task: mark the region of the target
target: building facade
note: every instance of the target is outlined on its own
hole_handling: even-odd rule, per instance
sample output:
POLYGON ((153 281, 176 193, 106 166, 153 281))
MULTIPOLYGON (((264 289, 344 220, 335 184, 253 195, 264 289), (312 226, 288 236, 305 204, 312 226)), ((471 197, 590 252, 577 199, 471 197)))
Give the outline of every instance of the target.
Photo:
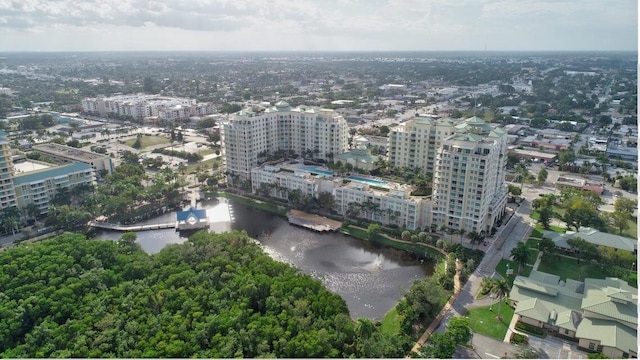
POLYGON ((161 95, 130 94, 128 95, 118 95, 110 97, 84 98, 81 102, 83 112, 103 116, 113 115, 128 116, 141 120, 148 117, 157 117, 168 121, 175 120, 184 120, 191 116, 200 116, 213 113, 215 110, 213 106, 207 103, 197 104, 195 99, 160 96, 161 95))
POLYGON ((0 210, 9 207, 16 206, 16 203, 13 178, 14 176, 14 169, 12 159, 12 153, 10 147, 10 143, 3 138, 6 134, 2 131, 0 131, 0 145, 1 149, 0 156, 0 210))
POLYGON ((388 149, 389 165, 398 168, 405 167, 411 169, 419 169, 425 173, 433 174, 435 170, 434 165, 436 160, 437 152, 445 138, 452 136, 455 132, 454 126, 455 124, 454 120, 449 118, 437 119, 422 117, 418 117, 407 121, 404 125, 394 129, 389 134, 389 144, 388 149))
POLYGON ((377 222, 387 225, 394 225, 412 230, 423 229, 431 224, 431 203, 428 198, 411 196, 412 187, 407 185, 385 181, 368 177, 352 175, 344 177, 338 176, 326 168, 321 168, 313 166, 295 165, 281 163, 253 168, 251 173, 252 191, 259 194, 287 200, 290 191, 299 190, 302 195, 317 199, 322 192, 330 193, 334 199, 334 210, 340 215, 351 218, 359 218, 377 222))
POLYGON ((301 107, 291 108, 287 102, 280 101, 276 105, 258 113, 247 110, 232 115, 222 123, 221 132, 222 151, 225 168, 233 184, 236 179, 249 182, 252 168, 257 167, 259 163, 259 158, 281 151, 287 151, 300 155, 311 154, 315 159, 330 160, 336 154, 345 153, 348 149, 348 126, 345 119, 331 110, 314 108, 301 107))
POLYGON ((42 170, 25 173, 14 178, 14 185, 17 207, 24 208, 29 204, 35 204, 40 210, 41 215, 47 213, 49 204, 56 194, 63 190, 69 192, 81 185, 91 188, 95 187, 96 181, 95 171, 90 165, 79 162, 73 163, 42 170))
POLYGON ((480 118, 473 117, 463 121, 455 126, 455 134, 443 140, 437 153, 433 181, 433 223, 440 227, 444 226, 458 230, 463 229, 468 232, 475 232, 483 234, 490 234, 492 229, 504 214, 507 201, 507 189, 505 181, 505 165, 507 150, 507 136, 503 129, 493 127, 480 118))

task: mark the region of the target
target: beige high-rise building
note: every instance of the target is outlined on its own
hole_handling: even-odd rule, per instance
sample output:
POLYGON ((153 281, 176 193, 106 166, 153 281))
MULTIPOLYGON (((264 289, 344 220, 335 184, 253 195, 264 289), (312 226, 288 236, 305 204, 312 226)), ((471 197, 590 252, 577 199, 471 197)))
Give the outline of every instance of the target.
POLYGON ((443 140, 441 146, 437 151, 434 176, 433 201, 433 223, 439 226, 444 226, 458 230, 463 229, 468 232, 490 234, 497 221, 504 213, 507 201, 507 189, 505 181, 505 166, 507 150, 507 132, 500 128, 494 127, 477 117, 472 117, 455 125, 455 134, 443 140))
POLYGON ((0 157, 0 210, 9 207, 16 206, 16 203, 14 187, 14 171, 12 159, 12 154, 9 141, 5 140, 4 136, 7 135, 2 131, 0 131, 0 144, 1 148, 0 157))
POLYGON ((274 106, 266 109, 262 112, 247 110, 231 115, 228 120, 222 122, 221 133, 222 151, 225 169, 232 184, 236 184, 236 180, 243 181, 251 180, 251 169, 259 165, 259 160, 264 159, 278 151, 287 151, 299 155, 310 154, 316 159, 331 160, 334 155, 346 152, 348 148, 348 126, 346 120, 340 115, 331 110, 306 107, 291 108, 288 103, 281 101, 274 106))
POLYGON ((450 118, 436 119, 421 117, 417 117, 407 121, 402 125, 392 130, 389 134, 389 162, 390 166, 399 168, 404 167, 411 169, 419 169, 422 173, 434 174, 434 167, 437 151, 440 147, 444 139, 454 134, 455 120, 450 118))

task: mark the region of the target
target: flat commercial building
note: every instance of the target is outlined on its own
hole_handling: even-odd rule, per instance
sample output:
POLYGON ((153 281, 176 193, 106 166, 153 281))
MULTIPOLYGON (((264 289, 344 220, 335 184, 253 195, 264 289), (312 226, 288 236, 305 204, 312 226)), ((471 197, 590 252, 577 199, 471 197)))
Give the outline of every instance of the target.
POLYGON ((55 160, 66 163, 77 162, 81 162, 89 165, 98 172, 104 170, 108 174, 113 174, 113 163, 111 158, 107 155, 99 154, 64 145, 51 143, 32 146, 34 150, 55 160))
POLYGON ((222 151, 225 169, 229 175, 229 179, 232 184, 236 184, 235 180, 250 181, 251 169, 259 165, 259 160, 279 151, 292 152, 299 155, 309 154, 317 159, 330 160, 334 155, 343 153, 348 150, 348 126, 344 118, 331 110, 305 107, 291 108, 288 103, 281 101, 274 106, 266 109, 262 112, 256 112, 245 110, 232 115, 222 123, 221 132, 222 151))

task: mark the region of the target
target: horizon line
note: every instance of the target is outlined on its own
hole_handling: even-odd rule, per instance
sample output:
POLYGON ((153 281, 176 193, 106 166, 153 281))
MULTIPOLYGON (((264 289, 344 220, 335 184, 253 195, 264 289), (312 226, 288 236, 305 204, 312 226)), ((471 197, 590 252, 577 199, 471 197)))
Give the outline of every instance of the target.
POLYGON ((146 52, 150 53, 167 52, 178 52, 187 53, 191 52, 212 53, 405 53, 409 52, 426 53, 432 52, 436 53, 451 52, 466 52, 489 53, 503 53, 507 52, 518 53, 595 53, 637 53, 639 49, 631 50, 591 50, 587 49, 583 50, 492 50, 462 50, 457 50, 0 50, 0 53, 103 53, 107 52, 122 53, 146 52))

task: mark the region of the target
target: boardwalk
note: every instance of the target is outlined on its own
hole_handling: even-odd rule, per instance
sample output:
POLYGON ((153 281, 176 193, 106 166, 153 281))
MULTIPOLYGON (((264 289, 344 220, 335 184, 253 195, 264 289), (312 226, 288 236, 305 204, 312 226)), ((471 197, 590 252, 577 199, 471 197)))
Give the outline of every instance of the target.
POLYGON ((307 228, 313 230, 321 232, 330 231, 335 231, 341 228, 342 224, 340 221, 333 220, 313 214, 309 214, 301 211, 292 209, 288 215, 288 219, 289 223, 307 228))
POLYGON ((129 232, 141 231, 152 230, 164 229, 175 228, 177 227, 176 222, 162 223, 146 225, 124 225, 104 223, 102 222, 90 221, 89 226, 102 229, 118 231, 129 232))

